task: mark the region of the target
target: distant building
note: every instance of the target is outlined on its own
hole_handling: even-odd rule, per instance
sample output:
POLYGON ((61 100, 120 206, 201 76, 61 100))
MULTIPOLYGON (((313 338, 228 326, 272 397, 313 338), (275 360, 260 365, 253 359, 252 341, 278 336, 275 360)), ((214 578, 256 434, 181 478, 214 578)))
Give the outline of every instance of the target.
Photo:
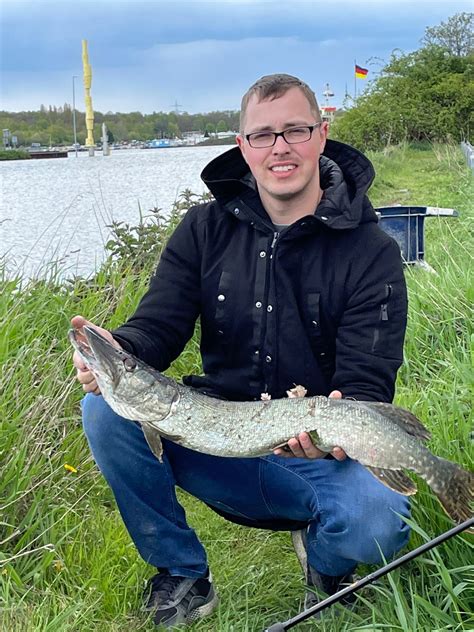
POLYGON ((182 136, 184 143, 190 145, 198 144, 206 139, 203 133, 199 131, 191 131, 187 132, 182 132, 182 136))
POLYGON ((320 111, 322 120, 331 123, 334 121, 335 115, 337 109, 336 106, 333 106, 325 105, 320 107, 320 111))
POLYGON ((237 135, 237 133, 230 130, 226 132, 218 132, 212 136, 216 136, 219 138, 235 138, 237 135))
POLYGON ((325 97, 325 101, 324 105, 320 106, 320 111, 322 120, 331 123, 334 121, 336 110, 335 106, 330 105, 330 101, 335 95, 329 84, 330 83, 326 83, 325 89, 323 92, 323 96, 325 97))

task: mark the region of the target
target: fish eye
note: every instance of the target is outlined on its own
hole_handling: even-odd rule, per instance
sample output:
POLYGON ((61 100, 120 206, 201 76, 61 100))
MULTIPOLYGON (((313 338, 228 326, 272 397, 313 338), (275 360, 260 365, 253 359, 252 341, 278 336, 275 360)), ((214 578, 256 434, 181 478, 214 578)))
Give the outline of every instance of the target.
POLYGON ((131 358, 128 357, 124 358, 123 362, 125 370, 129 372, 134 370, 136 367, 137 366, 135 361, 131 358))

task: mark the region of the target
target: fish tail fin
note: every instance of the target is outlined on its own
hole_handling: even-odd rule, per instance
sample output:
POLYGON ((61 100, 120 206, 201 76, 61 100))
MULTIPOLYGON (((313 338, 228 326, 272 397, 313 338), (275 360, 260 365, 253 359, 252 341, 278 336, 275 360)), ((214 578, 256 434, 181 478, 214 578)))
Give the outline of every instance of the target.
MULTIPOLYGON (((457 523, 463 522, 472 518, 473 514, 474 490, 474 473, 464 469, 459 465, 448 460, 436 456, 436 464, 437 476, 432 478, 429 476, 424 477, 437 496, 446 513, 457 523)), ((467 530, 474 534, 474 527, 467 530)))

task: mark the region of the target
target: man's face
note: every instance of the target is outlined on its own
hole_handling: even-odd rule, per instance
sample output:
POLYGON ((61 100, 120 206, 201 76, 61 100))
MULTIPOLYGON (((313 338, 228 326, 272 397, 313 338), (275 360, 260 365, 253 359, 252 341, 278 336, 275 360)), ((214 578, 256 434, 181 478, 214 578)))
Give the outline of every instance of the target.
POLYGON ((289 144, 280 136, 273 147, 261 148, 252 148, 243 136, 254 132, 265 131, 283 131, 291 127, 315 125, 316 121, 315 114, 311 111, 309 102, 299 88, 293 87, 279 98, 259 102, 254 94, 249 101, 245 115, 243 135, 237 136, 237 142, 242 152, 243 156, 256 180, 261 198, 265 207, 271 207, 284 201, 297 201, 307 205, 312 203, 316 206, 319 194, 319 158, 324 148, 327 135, 327 123, 322 123, 320 127, 315 128, 309 141, 296 144, 289 144))

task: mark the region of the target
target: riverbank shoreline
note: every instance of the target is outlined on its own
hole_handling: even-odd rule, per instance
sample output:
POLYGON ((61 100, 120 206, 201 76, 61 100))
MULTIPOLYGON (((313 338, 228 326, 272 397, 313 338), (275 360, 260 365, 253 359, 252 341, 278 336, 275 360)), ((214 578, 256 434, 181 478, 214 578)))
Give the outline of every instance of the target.
MULTIPOLYGON (((219 146, 235 146, 235 137, 213 138, 211 137, 203 141, 195 143, 186 142, 166 145, 154 146, 123 144, 109 148, 110 153, 127 151, 144 150, 191 148, 219 146)), ((74 147, 67 146, 65 147, 43 148, 36 150, 32 150, 31 148, 9 149, 0 150, 0 161, 30 159, 55 154, 59 154, 63 157, 76 154, 74 147)), ((76 151, 80 153, 90 154, 88 148, 82 146, 76 151)), ((103 155, 102 147, 94 147, 94 155, 103 155)))

